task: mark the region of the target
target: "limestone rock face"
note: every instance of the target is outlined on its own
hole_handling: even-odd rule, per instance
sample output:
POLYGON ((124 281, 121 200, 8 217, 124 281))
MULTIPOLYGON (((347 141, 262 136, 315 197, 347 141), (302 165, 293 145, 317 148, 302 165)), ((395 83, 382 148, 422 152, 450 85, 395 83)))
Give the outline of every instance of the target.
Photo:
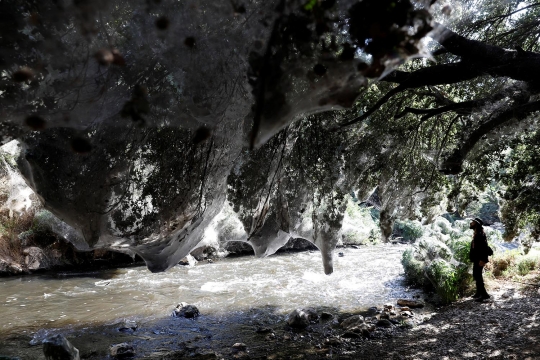
MULTIPOLYGON (((339 125, 335 117, 319 115, 325 112, 350 108, 368 81, 359 68, 366 65, 354 54, 367 46, 362 31, 354 30, 352 15, 367 18, 357 0, 316 2, 317 9, 306 11, 304 3, 254 0, 238 6, 230 2, 189 0, 151 4, 116 0, 74 4, 61 10, 54 0, 43 0, 45 12, 37 14, 44 29, 34 28, 31 37, 26 29, 14 27, 8 37, 19 50, 5 56, 6 69, 14 69, 24 63, 48 64, 30 86, 3 88, 11 95, 0 98, 3 117, 0 138, 3 143, 16 137, 22 144, 16 164, 41 203, 71 230, 58 230, 81 251, 103 248, 141 255, 151 272, 167 271, 196 248, 211 229, 212 222, 228 202, 243 231, 223 227, 217 237, 249 243, 258 257, 271 255, 292 237, 308 240, 321 251, 325 274, 333 271, 332 251, 340 238, 346 196, 359 182, 360 162, 347 151, 348 133, 329 131, 339 125), (167 14, 167 20, 157 27, 150 13, 167 14), (121 23, 127 25, 106 30, 95 23, 121 23), (49 35, 75 28, 80 30, 51 40, 49 35), (322 39, 339 38, 329 49, 322 39), (88 57, 87 41, 94 43, 93 56, 88 57), (343 37, 342 30, 350 26, 349 34, 343 37)), ((420 17, 411 5, 407 26, 400 25, 400 43, 412 48, 426 29, 429 13, 420 17)), ((376 68, 382 72, 387 61, 407 53, 390 46, 389 54, 378 53, 376 68)), ((17 25, 28 23, 19 8, 6 4, 17 25)))
POLYGON ((48 338, 43 341, 43 349, 46 360, 80 360, 79 354, 79 350, 74 347, 64 336, 60 335, 56 335, 48 338))

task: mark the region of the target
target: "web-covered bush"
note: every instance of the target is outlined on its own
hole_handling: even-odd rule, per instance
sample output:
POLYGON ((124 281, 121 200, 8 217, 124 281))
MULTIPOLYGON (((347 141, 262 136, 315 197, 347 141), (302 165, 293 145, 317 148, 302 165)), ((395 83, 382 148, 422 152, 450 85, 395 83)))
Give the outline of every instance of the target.
POLYGON ((418 239, 422 237, 424 231, 420 222, 419 221, 403 220, 405 221, 397 220, 394 224, 393 235, 396 236, 402 237, 402 239, 409 242, 413 242, 418 239))
POLYGON ((402 259, 406 280, 412 284, 434 289, 443 303, 454 301, 467 290, 471 277, 468 271, 470 266, 469 257, 471 234, 464 232, 465 228, 461 222, 453 226, 449 221, 441 217, 436 219, 433 224, 424 227, 423 236, 409 249, 404 252, 402 259))

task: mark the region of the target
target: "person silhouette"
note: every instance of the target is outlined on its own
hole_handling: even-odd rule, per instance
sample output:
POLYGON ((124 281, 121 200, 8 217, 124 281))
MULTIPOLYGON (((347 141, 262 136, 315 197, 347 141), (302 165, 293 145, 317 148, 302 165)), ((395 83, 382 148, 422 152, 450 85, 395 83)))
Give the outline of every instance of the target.
POLYGON ((486 291, 482 273, 484 266, 488 263, 489 249, 486 235, 483 228, 483 221, 478 218, 471 219, 470 228, 474 230, 474 234, 471 243, 469 258, 473 265, 473 277, 476 283, 476 292, 473 297, 480 302, 490 298, 490 295, 486 291))

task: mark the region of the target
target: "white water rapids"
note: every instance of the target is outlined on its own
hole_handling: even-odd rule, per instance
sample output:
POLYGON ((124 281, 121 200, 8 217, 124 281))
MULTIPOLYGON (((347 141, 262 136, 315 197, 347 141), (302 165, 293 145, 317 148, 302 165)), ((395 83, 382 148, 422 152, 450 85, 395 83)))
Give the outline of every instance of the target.
POLYGON ((250 256, 220 260, 210 264, 200 263, 193 267, 177 266, 164 273, 152 274, 144 266, 83 274, 65 273, 55 276, 46 275, 5 278, 0 281, 0 332, 18 332, 31 333, 43 328, 55 328, 64 326, 100 323, 113 323, 125 318, 156 318, 168 316, 176 304, 183 301, 197 306, 203 314, 217 314, 269 306, 284 314, 301 307, 331 307, 344 311, 381 305, 401 297, 411 297, 418 291, 407 288, 403 282, 401 255, 405 247, 398 245, 380 245, 358 249, 336 249, 334 274, 328 276, 324 274, 321 264, 321 254, 317 251, 276 255, 261 259, 250 256))

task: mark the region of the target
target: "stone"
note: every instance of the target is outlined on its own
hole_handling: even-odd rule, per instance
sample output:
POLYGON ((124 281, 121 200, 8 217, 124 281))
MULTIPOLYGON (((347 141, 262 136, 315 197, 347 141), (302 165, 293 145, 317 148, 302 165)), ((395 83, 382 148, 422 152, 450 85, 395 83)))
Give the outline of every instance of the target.
POLYGON ((325 339, 325 344, 331 346, 338 346, 342 344, 342 342, 339 338, 335 337, 333 337, 325 339))
POLYGON ((177 317, 194 318, 199 317, 200 313, 197 307, 193 305, 190 305, 184 302, 179 303, 173 312, 173 316, 177 317))
POLYGON ((35 247, 28 247, 23 250, 23 254, 25 255, 25 264, 28 270, 40 270, 48 268, 48 263, 47 258, 43 252, 41 248, 33 246, 35 247))
POLYGON ((377 326, 382 327, 389 328, 393 326, 392 322, 391 322, 387 319, 380 319, 376 324, 377 326))
POLYGON ((250 359, 250 355, 243 351, 241 351, 233 355, 233 359, 240 359, 245 360, 250 359))
POLYGON ((43 341, 43 350, 46 360, 80 360, 79 354, 79 350, 72 345, 63 335, 58 334, 47 338, 43 341))
POLYGON ((361 338, 362 335, 353 331, 347 331, 341 336, 344 338, 361 338))
POLYGON ((409 319, 408 319, 404 321, 403 320, 402 326, 409 329, 413 328, 416 324, 413 320, 409 319))
POLYGON ((359 325, 364 324, 364 318, 360 315, 353 315, 341 322, 340 326, 345 329, 350 329, 359 325))
POLYGON ((191 266, 191 267, 196 265, 198 261, 192 256, 191 255, 187 255, 187 256, 180 260, 178 264, 184 266, 191 266))
POLYGON ((298 328, 300 329, 305 328, 310 325, 310 321, 309 314, 305 311, 301 309, 294 309, 289 315, 287 321, 288 325, 294 328, 298 328))
POLYGON ((125 320, 120 326, 118 330, 124 332, 129 332, 134 331, 138 328, 138 324, 135 321, 131 320, 125 320))
POLYGON ((245 351, 247 349, 247 345, 243 343, 236 343, 231 347, 235 350, 240 351, 245 351))
POLYGON ((373 315, 378 314, 376 313, 380 310, 376 307, 370 307, 367 311, 368 314, 372 316, 373 315))
POLYGON ((0 274, 6 274, 15 275, 23 273, 23 269, 20 265, 13 261, 11 261, 7 259, 1 259, 0 257, 0 274))
POLYGON ((271 333, 273 331, 272 328, 266 327, 259 327, 256 329, 256 333, 262 333, 260 334, 271 333))
POLYGON ((330 313, 326 312, 322 312, 320 316, 321 320, 325 320, 324 321, 333 319, 334 315, 330 313))
POLYGON ((410 309, 410 308, 405 306, 403 307, 402 307, 398 310, 403 311, 409 311, 410 309))
POLYGON ((121 344, 117 344, 113 345, 109 348, 110 354, 113 358, 122 359, 123 359, 135 356, 135 351, 133 347, 127 343, 119 343, 121 344))
POLYGON ((390 315, 389 313, 385 311, 386 312, 381 313, 380 315, 380 319, 390 319, 390 315))
POLYGON ((412 308, 422 308, 426 305, 422 302, 417 300, 404 299, 400 299, 397 301, 397 305, 412 308))

